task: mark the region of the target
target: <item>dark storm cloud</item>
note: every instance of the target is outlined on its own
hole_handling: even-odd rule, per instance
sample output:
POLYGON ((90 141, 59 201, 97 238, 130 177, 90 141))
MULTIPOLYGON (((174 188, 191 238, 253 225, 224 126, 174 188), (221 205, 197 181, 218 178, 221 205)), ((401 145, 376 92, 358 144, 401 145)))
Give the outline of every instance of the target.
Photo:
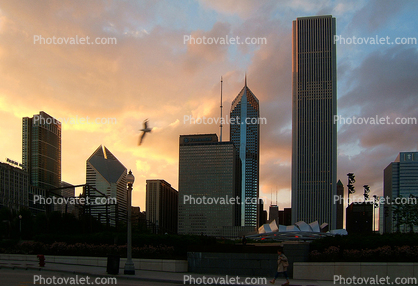
POLYGON ((414 1, 402 1, 380 0, 373 0, 368 2, 365 6, 358 11, 352 19, 351 23, 348 27, 348 30, 354 29, 365 30, 365 28, 367 32, 374 32, 379 29, 382 25, 386 25, 392 19, 397 15, 397 13, 404 9, 411 9, 417 6, 418 2, 414 1))
POLYGON ((418 129, 418 124, 398 124, 394 122, 397 117, 404 118, 413 118, 418 116, 418 52, 416 48, 409 48, 399 46, 387 50, 369 55, 358 68, 352 71, 348 81, 354 88, 342 97, 339 102, 340 113, 344 116, 373 117, 388 117, 393 124, 382 124, 378 125, 368 124, 357 125, 353 124, 346 124, 341 127, 339 136, 340 142, 345 143, 359 141, 361 147, 373 147, 384 144, 393 147, 411 149, 417 146, 416 136, 418 129))
POLYGON ((395 159, 400 151, 414 151, 418 149, 416 136, 418 132, 418 124, 395 124, 394 120, 398 117, 405 118, 418 118, 418 53, 416 47, 412 48, 397 46, 397 47, 371 54, 355 69, 348 76, 348 86, 353 86, 349 92, 342 96, 339 102, 339 114, 346 118, 353 116, 367 118, 385 117, 389 116, 391 124, 347 124, 340 126, 338 141, 339 148, 338 169, 339 177, 346 185, 346 173, 353 172, 357 175, 357 184, 360 195, 362 191, 362 184, 373 185, 372 194, 382 195, 383 185, 383 169, 395 159))

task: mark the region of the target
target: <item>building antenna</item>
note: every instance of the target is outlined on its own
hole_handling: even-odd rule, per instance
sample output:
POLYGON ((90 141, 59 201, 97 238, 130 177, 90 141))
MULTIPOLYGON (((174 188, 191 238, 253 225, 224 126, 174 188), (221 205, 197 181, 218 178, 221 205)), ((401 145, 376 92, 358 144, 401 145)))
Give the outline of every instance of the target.
POLYGON ((222 122, 222 107, 223 109, 222 102, 222 90, 223 80, 221 75, 221 94, 220 109, 220 142, 222 142, 222 127, 223 129, 222 122))
POLYGON ((272 203, 272 188, 271 191, 271 202, 270 206, 274 205, 272 203))
POLYGON ((277 204, 277 185, 276 187, 276 206, 277 204))

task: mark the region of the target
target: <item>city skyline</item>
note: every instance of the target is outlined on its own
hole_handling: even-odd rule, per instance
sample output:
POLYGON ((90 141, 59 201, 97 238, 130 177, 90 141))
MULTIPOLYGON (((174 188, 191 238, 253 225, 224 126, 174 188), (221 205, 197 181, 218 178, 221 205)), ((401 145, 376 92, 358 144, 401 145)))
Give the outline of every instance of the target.
MULTIPOLYGON (((227 2, 198 1, 185 3, 108 2, 91 5, 76 2, 59 5, 51 1, 37 5, 24 1, 0 3, 0 29, 2 40, 0 46, 1 70, 3 81, 0 91, 0 133, 9 139, 0 141, 0 157, 19 161, 22 156, 21 144, 22 118, 44 111, 62 121, 62 180, 75 185, 86 182, 85 160, 98 145, 106 145, 136 177, 133 189, 133 204, 145 209, 145 179, 164 179, 178 190, 178 138, 180 134, 219 133, 219 124, 204 125, 184 123, 184 116, 219 118, 219 77, 223 76, 223 105, 227 107, 242 87, 246 72, 249 85, 260 101, 260 110, 268 123, 260 127, 260 197, 264 199, 266 207, 270 205, 270 192, 277 193, 279 208, 290 207, 291 167, 291 21, 301 16, 330 15, 337 18, 337 34, 345 38, 412 37, 416 34, 418 3, 411 1, 396 3, 388 1, 351 1, 347 3, 334 1, 302 2, 242 1, 238 6, 227 2), (34 43, 34 35, 45 37, 115 37, 119 42, 115 45, 53 45, 34 43), (245 37, 266 38, 267 44, 243 45, 204 45, 184 43, 184 35, 198 37, 245 37), (153 130, 141 146, 136 145, 144 118, 149 118, 153 130), (98 118, 109 124, 70 124, 69 119, 88 119, 93 123, 98 118), (112 124, 110 118, 116 118, 116 124, 112 124)), ((338 114, 344 117, 417 117, 418 63, 416 44, 394 45, 349 44, 337 43, 338 87, 338 114)), ((401 151, 417 151, 417 124, 398 125, 344 124, 338 125, 338 178, 346 185, 346 173, 356 173, 356 188, 368 183, 372 194, 383 195, 383 170, 401 151)), ((228 141, 229 127, 225 124, 223 141, 228 141)))

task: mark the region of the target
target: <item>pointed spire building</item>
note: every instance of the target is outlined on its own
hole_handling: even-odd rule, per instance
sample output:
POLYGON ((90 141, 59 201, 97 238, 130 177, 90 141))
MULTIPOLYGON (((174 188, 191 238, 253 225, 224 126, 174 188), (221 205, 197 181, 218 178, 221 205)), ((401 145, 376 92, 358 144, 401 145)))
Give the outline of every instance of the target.
POLYGON ((118 204, 108 206, 107 211, 105 205, 91 208, 91 214, 103 223, 108 223, 114 227, 119 220, 126 220, 127 206, 126 176, 127 170, 121 162, 104 146, 100 145, 89 158, 86 163, 86 183, 97 190, 98 192, 93 191, 90 195, 92 199, 96 196, 100 195, 99 191, 112 199, 116 198, 118 204))
POLYGON ((241 180, 241 202, 254 202, 249 204, 241 203, 240 218, 240 226, 252 226, 257 227, 257 217, 258 213, 257 209, 257 205, 259 194, 259 158, 260 140, 259 111, 259 101, 252 91, 247 86, 247 78, 245 74, 245 84, 237 97, 233 100, 230 115, 231 119, 230 130, 230 139, 234 144, 238 151, 242 163, 241 180))

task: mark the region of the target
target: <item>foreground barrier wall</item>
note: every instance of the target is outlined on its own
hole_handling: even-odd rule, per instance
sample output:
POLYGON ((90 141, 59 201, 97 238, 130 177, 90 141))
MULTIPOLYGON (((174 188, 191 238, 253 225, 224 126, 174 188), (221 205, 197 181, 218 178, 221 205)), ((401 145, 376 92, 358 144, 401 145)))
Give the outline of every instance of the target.
MULTIPOLYGON (((251 248, 251 253, 230 253, 208 252, 188 252, 188 268, 189 272, 207 274, 230 275, 251 276, 256 277, 260 276, 267 277, 273 277, 277 269, 277 251, 278 247, 269 247, 269 253, 258 253, 257 250, 261 251, 262 248, 268 248, 261 246, 251 248)), ((289 260, 290 264, 288 271, 289 276, 292 277, 293 269, 293 263, 304 261, 308 261, 309 249, 309 244, 284 244, 284 251, 289 260)))
POLYGON ((387 263, 381 262, 316 262, 299 262, 293 264, 293 275, 294 279, 317 280, 323 280, 334 281, 334 275, 341 276, 342 278, 357 277, 389 277, 393 283, 397 277, 403 278, 412 277, 418 277, 418 263, 395 263, 389 262, 387 263))
MULTIPOLYGON (((187 260, 175 260, 153 259, 136 259, 132 259, 137 270, 152 270, 156 271, 177 272, 188 272, 187 264, 187 260)), ((45 255, 45 261, 47 266, 49 262, 50 263, 55 263, 73 265, 80 265, 93 266, 106 267, 107 263, 107 257, 91 257, 69 256, 59 256, 45 255)), ((11 260, 32 262, 35 266, 39 264, 36 255, 5 254, 0 254, 0 260, 11 260)), ((127 258, 120 258, 120 269, 123 269, 127 258)))

